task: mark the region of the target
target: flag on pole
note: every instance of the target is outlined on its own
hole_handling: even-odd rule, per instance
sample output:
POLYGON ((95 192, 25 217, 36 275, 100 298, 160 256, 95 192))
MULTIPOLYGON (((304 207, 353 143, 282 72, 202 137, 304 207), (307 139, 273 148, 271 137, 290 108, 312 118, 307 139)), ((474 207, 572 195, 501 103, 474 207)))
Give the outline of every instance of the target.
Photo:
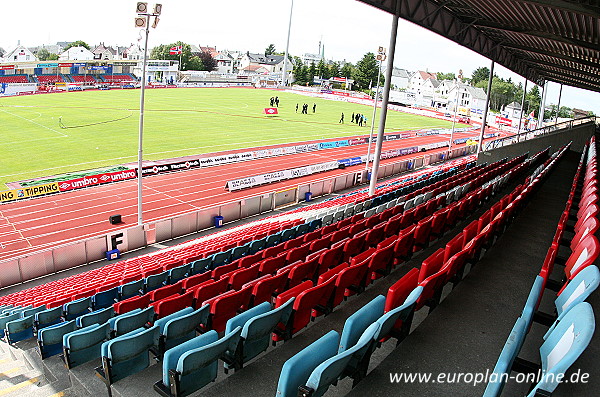
POLYGON ((181 54, 182 54, 182 47, 181 45, 179 46, 175 46, 170 48, 170 55, 181 54))
POLYGON ((535 116, 534 115, 534 111, 533 111, 529 114, 529 118, 533 119, 535 116))
POLYGON ((278 115, 278 108, 274 107, 276 108, 264 108, 264 113, 267 115, 278 115))

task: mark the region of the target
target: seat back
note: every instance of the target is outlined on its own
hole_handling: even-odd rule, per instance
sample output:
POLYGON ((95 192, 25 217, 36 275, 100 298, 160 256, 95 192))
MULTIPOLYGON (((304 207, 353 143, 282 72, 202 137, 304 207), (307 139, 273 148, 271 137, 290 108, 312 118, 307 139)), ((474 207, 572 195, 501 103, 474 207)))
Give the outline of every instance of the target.
POLYGON ((110 325, 108 322, 103 324, 94 324, 84 328, 68 333, 63 336, 63 348, 65 355, 65 362, 68 368, 70 369, 79 365, 100 357, 101 344, 109 339, 110 329, 110 325))
POLYGON ((400 328, 403 323, 410 319, 411 316, 415 309, 416 303, 424 288, 418 286, 413 289, 401 305, 385 313, 375 322, 379 324, 379 327, 375 336, 375 340, 380 340, 391 334, 394 328, 400 328))
POLYGON ((130 282, 122 285, 118 288, 118 292, 119 300, 125 300, 129 298, 140 294, 139 291, 143 289, 144 283, 144 278, 139 280, 130 282))
POLYGON ((509 336, 506 341, 494 368, 492 374, 484 392, 483 397, 497 397, 501 395, 505 382, 510 374, 513 363, 520 351, 527 333, 526 323, 520 316, 513 327, 509 336))
POLYGON ((306 386, 313 391, 313 396, 322 396, 327 390, 331 384, 336 383, 339 378, 343 377, 345 372, 354 372, 347 368, 358 362, 362 361, 365 355, 369 349, 375 342, 374 338, 379 324, 371 324, 360 336, 357 342, 348 349, 337 354, 337 355, 326 360, 314 369, 306 383, 306 386))
POLYGON ((70 320, 74 319, 80 315, 84 314, 88 312, 91 305, 91 297, 86 297, 67 303, 63 305, 63 315, 66 320, 70 320))
POLYGON ((91 306, 93 311, 100 309, 111 307, 115 302, 118 296, 118 286, 110 289, 97 293, 91 297, 91 306))
POLYGON ((384 312, 385 298, 382 294, 378 296, 351 315, 346 321, 341 335, 338 352, 342 352, 354 346, 367 328, 383 315, 384 312))
POLYGON ((597 266, 591 265, 580 270, 575 277, 568 283, 555 300, 555 304, 558 316, 558 321, 560 321, 566 312, 577 304, 587 299, 597 288, 600 283, 600 272, 597 266))
POLYGON ((293 306, 294 310, 294 314, 292 328, 291 332, 294 333, 308 325, 312 312, 323 300, 327 300, 333 289, 333 280, 330 281, 323 284, 313 286, 298 294, 293 306))
POLYGON ((50 326, 40 330, 37 335, 38 345, 42 359, 58 354, 63 352, 62 346, 63 336, 68 333, 76 330, 76 325, 74 320, 69 321, 50 326))
POLYGON ((83 328, 93 324, 102 324, 106 322, 110 319, 115 315, 113 306, 95 311, 76 318, 76 324, 78 328, 83 328))
MULTIPOLYGON (((223 337, 213 342, 197 348, 184 352, 179 358, 177 362, 176 370, 179 376, 179 391, 181 395, 186 395, 201 388, 215 379, 217 374, 218 363, 218 359, 224 355, 227 351, 235 350, 240 338, 241 328, 237 328, 223 337)), ((215 338, 214 330, 201 336, 210 335, 211 340, 215 338)))
POLYGON ((580 270, 594 262, 600 253, 600 249, 598 241, 594 235, 590 234, 583 238, 571 255, 569 257, 565 265, 565 273, 569 279, 572 279, 580 270))
POLYGON ((145 278, 143 289, 145 293, 152 291, 161 287, 165 285, 168 279, 169 271, 164 271, 157 274, 150 275, 145 278))
POLYGON ((181 295, 176 295, 169 297, 163 299, 153 304, 156 314, 156 318, 159 319, 188 307, 191 307, 194 299, 194 294, 191 290, 181 295))
POLYGON ((5 338, 8 343, 12 343, 31 338, 33 337, 33 324, 34 316, 30 315, 23 318, 18 318, 14 320, 7 322, 5 326, 5 338))
POLYGON ((188 263, 174 268, 169 271, 169 278, 168 276, 169 283, 174 284, 174 283, 187 277, 190 273, 192 264, 188 263))
POLYGON ((412 290, 413 291, 418 285, 419 269, 413 268, 408 272, 399 280, 391 286, 388 290, 386 297, 384 311, 388 312, 402 305, 405 301, 412 290))
POLYGON ((155 325, 147 329, 138 329, 109 341, 103 343, 101 347, 101 352, 103 359, 103 368, 105 380, 110 384, 136 373, 148 367, 150 363, 148 351, 154 347, 158 347, 159 327, 155 325))
POLYGON ((336 331, 331 331, 326 334, 287 360, 282 367, 277 387, 276 397, 296 397, 298 394, 298 389, 301 385, 305 385, 314 369, 324 361, 336 355, 339 342, 339 335, 336 331))
POLYGON ((558 375, 565 373, 589 345, 595 329, 595 319, 591 305, 586 302, 581 302, 571 309, 558 324, 540 348, 541 361, 542 365, 542 378, 535 386, 531 392, 530 396, 541 390, 552 393, 560 383, 562 377, 558 375))
POLYGON ((147 324, 152 322, 154 317, 154 307, 149 307, 144 309, 130 314, 129 313, 114 318, 111 322, 112 330, 116 336, 124 335, 136 329, 143 327, 147 324))
MULTIPOLYGON (((39 312, 34 315, 34 325, 36 329, 40 329, 51 325, 59 323, 61 321, 62 311, 62 306, 58 306, 53 308, 44 310, 39 312)), ((1 326, 6 324, 0 324, 1 326)), ((2 326, 2 330, 5 328, 2 326)))
POLYGON ((161 328, 160 350, 163 352, 185 341, 192 339, 195 335, 195 329, 200 325, 206 325, 208 320, 209 312, 209 306, 206 305, 194 311, 192 308, 187 308, 180 311, 182 314, 173 318, 157 320, 155 324, 161 328))
POLYGON ((210 312, 211 316, 210 322, 211 324, 211 328, 220 333, 224 331, 227 320, 235 316, 238 310, 243 309, 249 306, 252 289, 252 286, 248 286, 239 291, 236 291, 219 298, 215 299, 211 306, 210 312))
POLYGON ((155 302, 167 297, 180 293, 182 289, 181 282, 176 282, 175 284, 163 286, 148 293, 152 302, 155 302))
POLYGON ((271 340, 271 335, 278 323, 287 323, 291 315, 295 298, 294 297, 281 306, 267 312, 255 316, 251 318, 244 324, 241 335, 243 346, 243 354, 241 358, 242 362, 245 363, 267 349, 271 340))
POLYGON ((276 275, 270 276, 258 282, 253 286, 252 295, 252 305, 255 306, 264 302, 268 302, 271 303, 273 294, 280 292, 284 288, 288 278, 289 270, 276 275))

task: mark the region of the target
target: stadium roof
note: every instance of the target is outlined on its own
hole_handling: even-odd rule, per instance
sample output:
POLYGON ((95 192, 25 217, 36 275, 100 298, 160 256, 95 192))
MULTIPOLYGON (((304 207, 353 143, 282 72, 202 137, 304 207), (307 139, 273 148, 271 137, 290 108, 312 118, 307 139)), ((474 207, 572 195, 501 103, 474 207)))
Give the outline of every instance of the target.
POLYGON ((394 15, 396 4, 400 5, 399 16, 445 37, 494 61, 538 84, 546 80, 581 88, 600 92, 600 6, 596 0, 358 0, 394 15))

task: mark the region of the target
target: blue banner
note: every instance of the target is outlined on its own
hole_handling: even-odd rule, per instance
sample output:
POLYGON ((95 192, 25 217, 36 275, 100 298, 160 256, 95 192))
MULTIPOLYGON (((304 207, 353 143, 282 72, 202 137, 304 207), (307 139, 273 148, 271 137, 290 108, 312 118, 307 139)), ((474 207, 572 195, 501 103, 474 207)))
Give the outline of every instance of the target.
POLYGON ((339 162, 337 163, 343 164, 346 166, 351 166, 355 165, 362 164, 362 160, 361 157, 355 157, 353 158, 337 160, 339 162))

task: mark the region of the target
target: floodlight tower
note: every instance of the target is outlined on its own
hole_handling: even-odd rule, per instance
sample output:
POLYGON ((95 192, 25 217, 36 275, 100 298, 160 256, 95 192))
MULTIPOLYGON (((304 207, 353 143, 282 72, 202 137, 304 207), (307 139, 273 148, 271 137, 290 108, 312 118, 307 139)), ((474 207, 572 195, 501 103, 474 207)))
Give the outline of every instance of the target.
POLYGON ((382 63, 387 57, 385 48, 379 45, 378 50, 376 57, 376 61, 379 63, 378 68, 377 83, 376 92, 374 100, 373 113, 371 126, 368 145, 368 149, 365 170, 368 171, 370 159, 371 150, 373 138, 374 126, 376 115, 377 104, 379 95, 379 91, 380 79, 382 63))
POLYGON ((143 170, 142 166, 143 154, 143 132, 144 114, 145 92, 146 67, 147 61, 147 52, 150 21, 153 17, 152 28, 156 28, 159 21, 158 17, 161 13, 162 9, 162 4, 155 4, 152 12, 149 12, 147 2, 137 2, 136 9, 137 16, 135 19, 135 28, 145 28, 145 37, 144 52, 141 83, 140 108, 139 131, 138 154, 138 225, 143 225, 142 196, 142 184, 143 170))

